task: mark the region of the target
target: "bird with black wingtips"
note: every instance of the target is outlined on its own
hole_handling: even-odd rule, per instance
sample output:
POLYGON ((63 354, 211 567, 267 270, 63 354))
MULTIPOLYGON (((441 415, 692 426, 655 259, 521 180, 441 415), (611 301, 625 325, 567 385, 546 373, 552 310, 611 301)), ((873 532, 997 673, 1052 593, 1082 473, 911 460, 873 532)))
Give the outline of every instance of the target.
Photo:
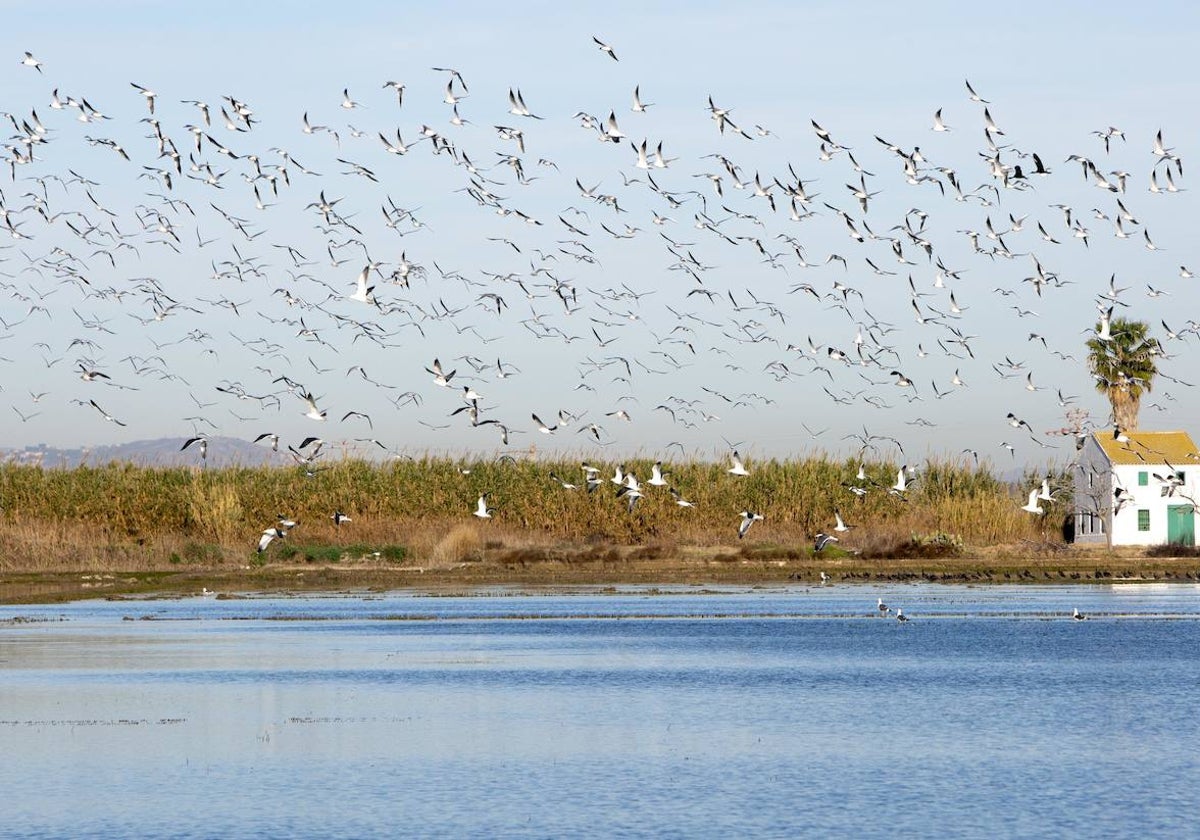
POLYGON ((308 411, 304 413, 305 417, 318 421, 324 421, 328 411, 319 409, 317 405, 317 398, 313 396, 310 392, 303 392, 300 396, 308 407, 308 411))
POLYGON ((835 520, 835 524, 834 531, 840 533, 850 530, 852 526, 845 523, 840 513, 840 509, 834 508, 835 520))
POLYGON ((816 535, 814 546, 814 553, 818 553, 822 551, 831 543, 838 542, 837 536, 826 534, 822 532, 816 535))
POLYGON ((271 443, 271 450, 274 452, 278 452, 278 448, 280 437, 277 433, 262 433, 255 438, 253 442, 258 443, 266 440, 271 443))
POLYGON ((206 464, 208 445, 208 440, 205 436, 201 435, 190 438, 184 442, 180 449, 181 452, 187 449, 194 444, 198 444, 198 447, 202 464, 206 464))
POLYGON ((618 57, 616 56, 614 48, 599 39, 595 36, 592 36, 592 39, 600 50, 606 54, 615 61, 618 61, 618 57))
POLYGON ((273 540, 286 538, 287 532, 285 529, 278 527, 272 527, 263 531, 257 546, 257 553, 262 554, 267 548, 273 540))
POLYGON ((626 472, 624 484, 618 489, 616 494, 617 498, 623 498, 626 500, 629 512, 632 513, 638 500, 642 498, 643 494, 641 490, 641 485, 633 472, 626 472))
POLYGON ((757 521, 763 521, 765 517, 760 513, 745 510, 740 513, 742 519, 738 529, 738 538, 742 540, 753 523, 757 521))
POLYGON ((749 472, 742 460, 736 448, 730 453, 731 467, 726 470, 729 474, 737 476, 748 476, 749 472))
POLYGON ((450 381, 454 376, 457 370, 452 370, 448 373, 444 372, 439 359, 435 358, 431 368, 424 368, 427 372, 434 376, 434 383, 441 387, 447 387, 450 381))
POLYGON ((675 504, 679 507, 694 507, 694 503, 688 500, 675 488, 671 487, 669 491, 675 501, 675 504))
POLYGON ((473 514, 476 518, 484 519, 491 518, 494 511, 494 508, 488 506, 487 501, 489 495, 488 491, 480 494, 477 500, 477 504, 473 514))

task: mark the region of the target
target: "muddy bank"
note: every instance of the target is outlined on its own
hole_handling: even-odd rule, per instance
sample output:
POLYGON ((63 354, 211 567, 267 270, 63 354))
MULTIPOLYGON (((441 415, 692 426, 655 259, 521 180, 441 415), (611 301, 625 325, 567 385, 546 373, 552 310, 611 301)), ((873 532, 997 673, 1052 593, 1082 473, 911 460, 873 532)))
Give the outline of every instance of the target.
POLYGON ((636 584, 691 585, 761 585, 820 582, 823 572, 830 582, 910 582, 1060 584, 1150 581, 1175 582, 1200 581, 1200 557, 1148 557, 1142 552, 1048 546, 1036 551, 1024 546, 946 557, 889 559, 863 559, 853 555, 824 557, 796 551, 713 548, 661 554, 651 548, 578 551, 571 548, 499 552, 474 560, 449 564, 321 563, 194 567, 132 572, 14 571, 0 573, 0 603, 48 603, 82 598, 160 595, 167 597, 196 595, 207 589, 227 597, 253 593, 405 589, 438 593, 497 586, 530 588, 636 584))

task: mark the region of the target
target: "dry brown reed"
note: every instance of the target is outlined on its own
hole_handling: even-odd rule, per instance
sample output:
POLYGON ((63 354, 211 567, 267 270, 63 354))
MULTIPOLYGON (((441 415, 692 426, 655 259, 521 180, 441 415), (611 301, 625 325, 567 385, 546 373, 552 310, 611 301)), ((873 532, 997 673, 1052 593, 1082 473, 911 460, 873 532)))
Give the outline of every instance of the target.
MULTIPOLYGON (((354 459, 330 463, 311 476, 296 468, 236 467, 214 470, 142 467, 121 463, 65 470, 16 465, 0 465, 0 569, 79 569, 98 570, 237 565, 254 562, 258 535, 282 514, 300 521, 284 543, 318 546, 357 546, 367 554, 386 546, 403 546, 411 559, 434 563, 461 563, 493 550, 564 546, 658 546, 660 551, 681 551, 690 546, 739 546, 736 531, 742 509, 764 514, 742 543, 807 547, 815 533, 832 527, 835 507, 854 528, 842 536, 842 547, 883 547, 922 535, 949 534, 973 547, 1057 537, 1062 512, 1035 519, 1020 510, 1021 493, 983 470, 958 462, 932 460, 918 468, 918 479, 902 499, 888 492, 898 465, 884 462, 866 465, 868 493, 860 498, 848 491, 859 463, 822 457, 751 462, 749 477, 729 476, 726 463, 689 462, 664 465, 670 480, 696 507, 678 507, 665 488, 642 487, 646 495, 631 513, 617 497, 610 464, 598 491, 587 494, 579 461, 463 461, 441 456, 381 464, 354 459), (492 520, 476 522, 470 513, 479 494, 486 491, 496 511, 492 520), (335 509, 350 514, 352 521, 336 529, 330 517, 335 509), (551 471, 581 486, 569 491, 550 477, 551 471)), ((623 465, 644 480, 650 476, 651 460, 639 457, 623 465)), ((272 545, 265 558, 269 563, 279 550, 272 545)))

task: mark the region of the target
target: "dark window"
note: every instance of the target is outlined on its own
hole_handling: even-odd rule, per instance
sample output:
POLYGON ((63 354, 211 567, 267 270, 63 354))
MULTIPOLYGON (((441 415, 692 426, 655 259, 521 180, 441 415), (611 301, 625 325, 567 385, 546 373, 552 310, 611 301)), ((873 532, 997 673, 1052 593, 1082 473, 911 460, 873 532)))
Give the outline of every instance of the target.
POLYGON ((1147 509, 1138 509, 1138 531, 1146 532, 1150 530, 1150 511, 1147 509))

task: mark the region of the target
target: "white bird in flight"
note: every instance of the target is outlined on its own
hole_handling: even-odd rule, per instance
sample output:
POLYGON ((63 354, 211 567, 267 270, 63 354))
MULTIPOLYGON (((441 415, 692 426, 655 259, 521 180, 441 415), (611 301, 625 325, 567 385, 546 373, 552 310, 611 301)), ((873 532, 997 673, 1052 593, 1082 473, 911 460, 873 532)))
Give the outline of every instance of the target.
POLYGON ((485 491, 478 498, 476 507, 472 514, 481 519, 491 518, 494 508, 487 506, 487 498, 489 494, 485 491))
POLYGON ((746 533, 754 522, 763 520, 764 516, 758 513, 745 510, 741 512, 742 519, 738 531, 738 538, 740 539, 744 537, 746 533))
POLYGON ((1029 492, 1028 501, 1021 509, 1024 511, 1038 515, 1044 514, 1044 509, 1038 504, 1039 498, 1039 489, 1035 488, 1029 492))
POLYGON ((749 472, 743 463, 737 450, 733 450, 730 455, 732 466, 726 471, 730 474, 738 476, 748 476, 749 472))

